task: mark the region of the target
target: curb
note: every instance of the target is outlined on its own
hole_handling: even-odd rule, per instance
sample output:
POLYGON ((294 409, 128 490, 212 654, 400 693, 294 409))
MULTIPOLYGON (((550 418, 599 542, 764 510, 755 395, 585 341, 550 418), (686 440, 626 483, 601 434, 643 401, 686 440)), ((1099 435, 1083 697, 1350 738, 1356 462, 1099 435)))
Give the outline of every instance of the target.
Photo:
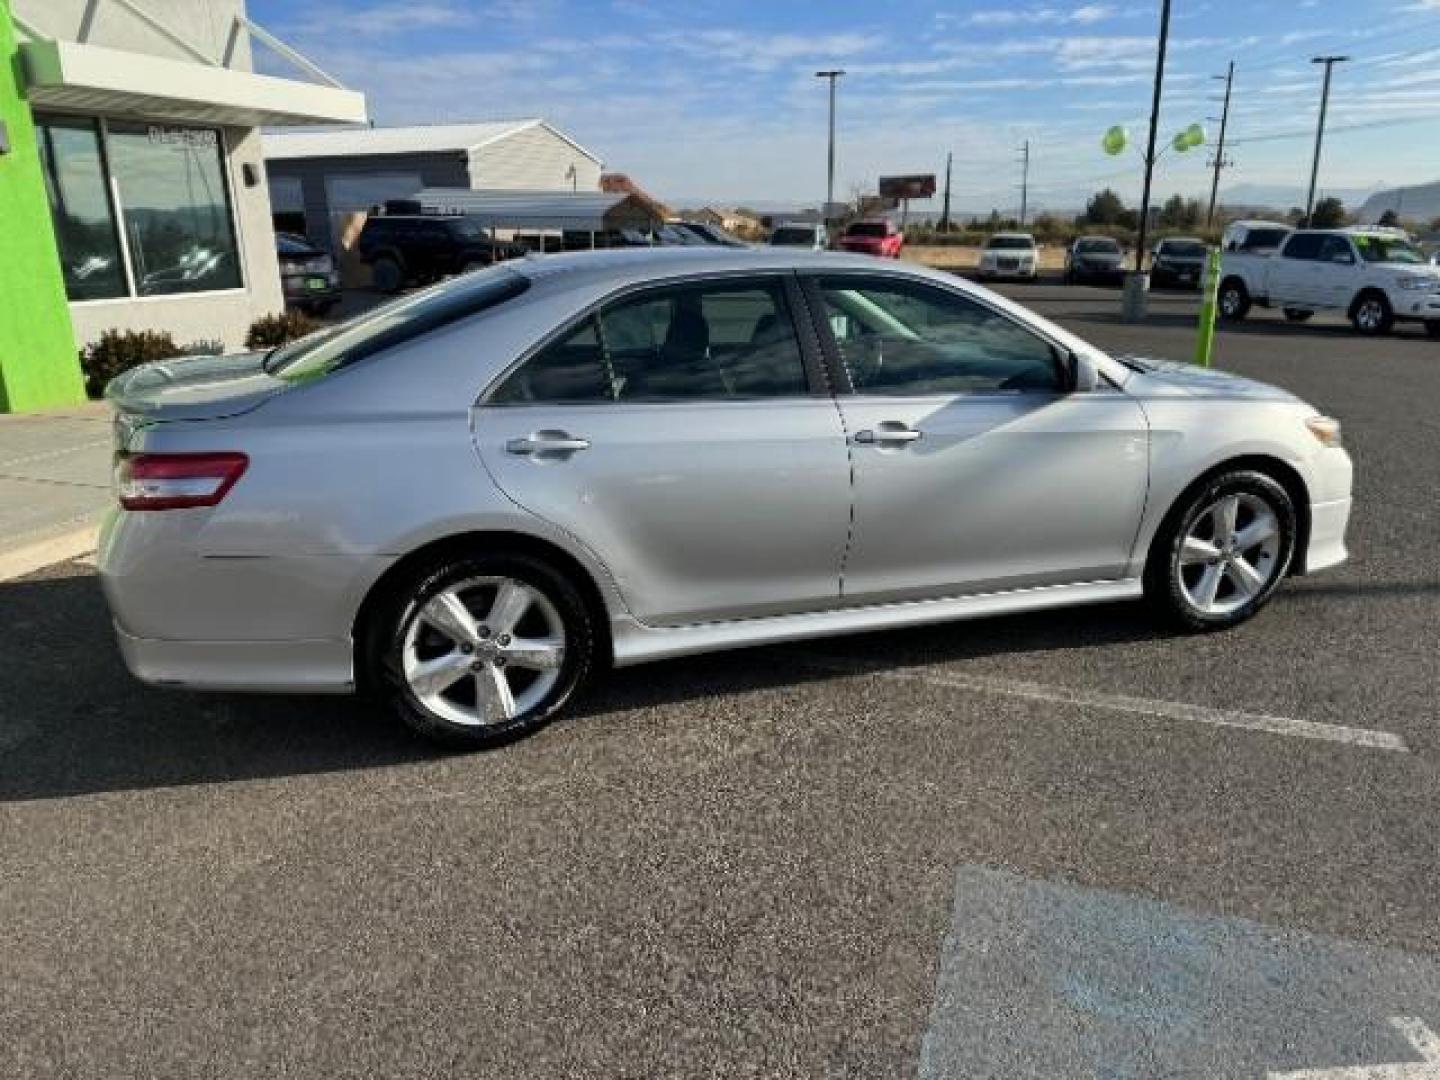
POLYGON ((0 554, 0 582, 7 582, 56 564, 72 560, 95 551, 98 544, 99 525, 93 524, 35 543, 0 554))

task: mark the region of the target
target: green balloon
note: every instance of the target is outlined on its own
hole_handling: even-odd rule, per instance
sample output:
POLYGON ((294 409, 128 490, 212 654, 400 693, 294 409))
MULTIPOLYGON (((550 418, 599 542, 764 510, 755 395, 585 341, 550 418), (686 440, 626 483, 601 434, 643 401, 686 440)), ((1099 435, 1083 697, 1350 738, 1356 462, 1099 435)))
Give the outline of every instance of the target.
POLYGON ((1115 125, 1107 130, 1102 140, 1102 146, 1106 154, 1110 156, 1116 156, 1120 154, 1126 149, 1129 139, 1128 131, 1122 125, 1115 125))
POLYGON ((1192 123, 1185 131, 1187 143, 1186 149, 1194 149, 1204 144, 1206 140, 1206 132, 1202 125, 1198 123, 1192 123))

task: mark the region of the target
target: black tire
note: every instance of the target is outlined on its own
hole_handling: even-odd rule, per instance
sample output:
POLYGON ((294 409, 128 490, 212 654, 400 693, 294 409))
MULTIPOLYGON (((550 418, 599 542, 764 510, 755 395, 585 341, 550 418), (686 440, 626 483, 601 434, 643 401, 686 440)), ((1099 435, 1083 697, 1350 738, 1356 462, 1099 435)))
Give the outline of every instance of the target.
POLYGON ((1427 335, 1432 338, 1440 339, 1440 320, 1429 320, 1424 323, 1424 328, 1427 335))
POLYGON ((1220 317, 1227 321, 1242 321, 1249 313, 1252 302, 1244 283, 1236 279, 1223 281, 1218 296, 1218 308, 1220 317))
POLYGON ((1383 293, 1375 291, 1367 291, 1360 294, 1352 306, 1350 314, 1352 323, 1357 331, 1368 336, 1383 336, 1390 332, 1394 324, 1394 314, 1389 302, 1383 293))
POLYGON ((381 256, 372 263, 372 281, 375 288, 383 292, 392 293, 397 293, 403 288, 405 281, 405 276, 403 268, 397 260, 389 256, 381 256))
POLYGON ((1313 314, 1311 311, 1293 308, 1285 308, 1283 312, 1286 320, 1292 323, 1303 323, 1309 320, 1313 314))
POLYGON ((1297 532, 1296 509, 1284 486, 1267 474, 1253 470, 1241 469, 1222 473, 1187 491, 1170 511, 1151 546, 1144 577, 1145 597, 1158 616, 1168 624, 1193 632, 1211 632, 1235 627, 1253 617, 1269 600, 1289 570, 1294 555, 1297 532), (1242 605, 1223 613, 1210 613, 1202 610, 1188 597, 1183 583, 1187 572, 1193 575, 1195 568, 1181 569, 1180 560, 1185 538, 1215 504, 1231 494, 1260 500, 1268 507, 1278 524, 1279 548, 1267 564, 1269 576, 1264 587, 1242 605))
MULTIPOLYGON (((376 687, 383 702, 400 721, 428 740, 455 750, 476 750, 499 746, 534 733, 555 718, 586 682, 595 667, 598 635, 593 616, 574 582, 547 561, 522 553, 444 556, 402 583, 377 609, 366 634, 364 683, 376 687), (421 609, 440 593, 474 579, 510 578, 541 594, 564 627, 564 649, 557 679, 543 697, 508 720, 485 726, 467 725, 441 715, 423 703, 407 681, 403 668, 408 634, 421 609)), ((464 650, 475 658, 472 667, 484 663, 477 651, 464 650)), ((517 669, 513 667, 503 678, 512 679, 517 669)))

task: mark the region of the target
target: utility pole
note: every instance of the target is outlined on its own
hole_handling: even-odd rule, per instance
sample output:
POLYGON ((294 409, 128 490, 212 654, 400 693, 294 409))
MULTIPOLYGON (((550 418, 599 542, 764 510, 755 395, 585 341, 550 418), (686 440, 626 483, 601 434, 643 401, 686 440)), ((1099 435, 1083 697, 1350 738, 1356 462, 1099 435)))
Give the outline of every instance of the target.
POLYGON ((834 200, 836 88, 837 79, 847 73, 843 70, 839 69, 816 71, 816 77, 827 79, 829 83, 829 128, 828 151, 827 186, 826 204, 821 213, 821 220, 825 220, 829 212, 829 207, 834 200))
POLYGON ((1229 64, 1226 76, 1213 76, 1214 79, 1223 79, 1225 83, 1224 103, 1220 125, 1218 142, 1213 163, 1214 175, 1206 221, 1207 229, 1212 226, 1216 207, 1221 170, 1231 164, 1225 157, 1225 144, 1230 106, 1234 72, 1234 64, 1233 59, 1229 64))
POLYGON ((943 205, 939 226, 939 231, 943 233, 949 231, 950 227, 951 192, 951 176, 953 156, 953 152, 947 152, 946 174, 943 205))
POLYGON ((1171 0, 1162 0, 1161 17, 1147 149, 1144 159, 1145 164, 1135 269, 1136 274, 1143 274, 1148 228, 1153 169, 1156 159, 1156 145, 1158 122, 1160 113, 1171 12, 1171 0))
POLYGON ((1021 160, 1022 168, 1021 201, 1019 219, 1019 226, 1023 229, 1026 222, 1028 206, 1028 176, 1030 160, 1030 142, 1028 139, 1023 143, 1021 160))
POLYGON ((1312 219, 1325 124, 1326 120, 1333 67, 1335 63, 1348 61, 1350 57, 1342 55, 1312 57, 1312 63, 1325 65, 1321 104, 1318 122, 1312 171, 1307 199, 1304 226, 1309 227, 1312 219))

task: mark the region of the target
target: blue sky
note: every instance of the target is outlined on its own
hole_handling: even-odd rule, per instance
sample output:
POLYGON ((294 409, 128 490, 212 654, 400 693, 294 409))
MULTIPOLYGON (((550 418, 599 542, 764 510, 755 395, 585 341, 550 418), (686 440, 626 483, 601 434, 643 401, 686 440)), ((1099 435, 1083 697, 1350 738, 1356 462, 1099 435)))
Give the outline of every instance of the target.
MULTIPOLYGON (((661 198, 686 202, 817 201, 824 195, 826 96, 816 68, 845 67, 840 89, 837 195, 842 198, 886 173, 941 172, 947 149, 955 154, 955 202, 966 209, 1016 204, 1017 148, 1027 138, 1032 144, 1032 206, 1072 208, 1099 185, 1138 199, 1140 168, 1136 154, 1107 159, 1098 144, 1106 126, 1124 123, 1138 144, 1145 136, 1159 0, 887 0, 412 0, 249 0, 250 14, 348 85, 367 92, 376 122, 384 124, 543 116, 661 198)), ((1161 136, 1220 113, 1215 76, 1233 59, 1237 66, 1231 129, 1235 164, 1221 184, 1299 187, 1307 181, 1321 72, 1307 61, 1314 53, 1349 53, 1355 60, 1336 69, 1322 188, 1353 189, 1440 179, 1440 0, 1175 0, 1161 136)), ((1208 191, 1205 150, 1164 157, 1156 177, 1159 195, 1208 191)))

